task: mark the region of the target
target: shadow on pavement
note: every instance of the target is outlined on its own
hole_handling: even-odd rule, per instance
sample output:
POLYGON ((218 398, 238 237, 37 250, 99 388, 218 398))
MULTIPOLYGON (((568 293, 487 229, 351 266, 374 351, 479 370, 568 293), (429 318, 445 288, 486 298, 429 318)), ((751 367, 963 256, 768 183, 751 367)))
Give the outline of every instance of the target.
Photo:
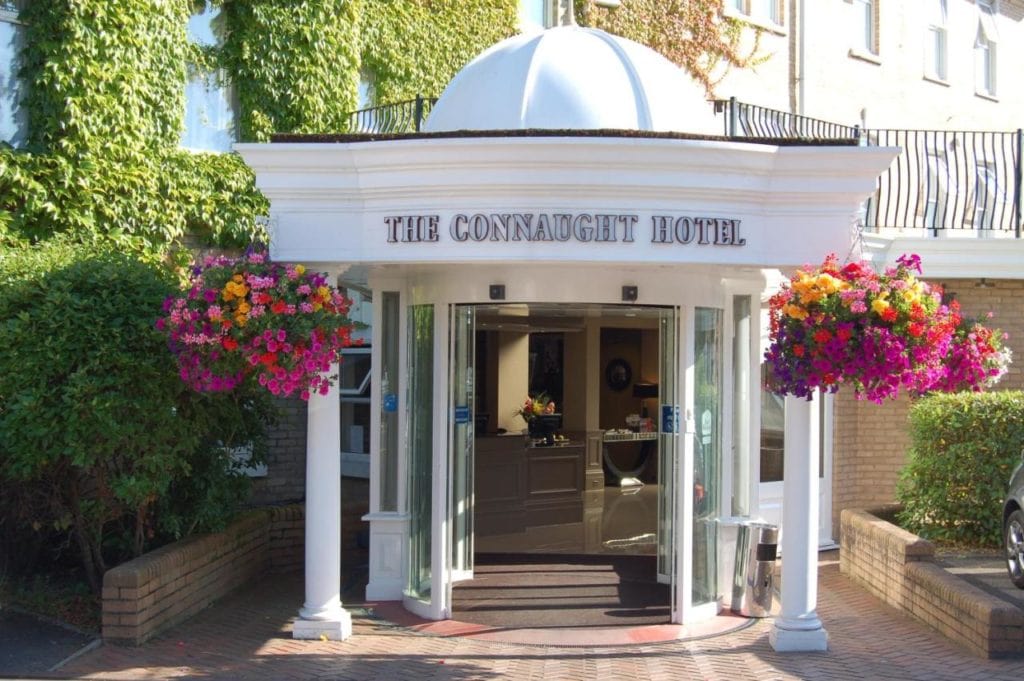
POLYGON ((46 674, 55 666, 94 641, 95 637, 20 611, 2 608, 0 612, 0 676, 46 674))

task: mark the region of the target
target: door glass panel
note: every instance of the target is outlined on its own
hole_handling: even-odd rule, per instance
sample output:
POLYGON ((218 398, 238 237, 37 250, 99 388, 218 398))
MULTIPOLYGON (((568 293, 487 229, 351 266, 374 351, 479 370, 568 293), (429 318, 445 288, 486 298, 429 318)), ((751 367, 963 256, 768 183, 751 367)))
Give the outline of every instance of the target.
POLYGON ((721 309, 697 308, 695 312, 695 345, 694 398, 696 429, 694 446, 693 535, 693 576, 692 601, 695 606, 717 600, 717 517, 720 504, 721 420, 722 391, 723 315, 721 309))
POLYGON ((429 600, 431 596, 431 522, 433 433, 434 341, 434 309, 432 305, 410 306, 409 317, 409 375, 407 400, 409 439, 409 459, 410 565, 407 595, 422 600, 429 600))
POLYGON ((399 292, 384 292, 382 296, 382 331, 377 336, 381 345, 381 368, 380 391, 381 408, 380 433, 380 511, 398 511, 398 410, 397 387, 399 372, 399 331, 400 319, 399 292))
MULTIPOLYGON (((654 415, 659 421, 658 465, 660 490, 658 501, 658 538, 657 567, 659 582, 674 582, 674 546, 675 484, 677 432, 680 426, 679 422, 669 423, 665 420, 667 406, 671 415, 677 401, 676 371, 678 351, 676 329, 676 313, 674 309, 660 310, 659 328, 659 404, 662 412, 654 415)), ((676 602, 673 596, 673 608, 676 602)))
POLYGON ((751 371, 750 373, 751 355, 750 349, 751 339, 751 296, 733 296, 733 382, 732 479, 733 483, 731 509, 732 515, 750 515, 750 472, 751 468, 750 449, 749 407, 751 371))
POLYGON ((768 366, 763 364, 761 371, 762 384, 761 395, 760 469, 760 483, 779 482, 783 481, 784 426, 785 414, 784 397, 771 392, 765 388, 767 378, 768 366))
POLYGON ((451 449, 451 478, 452 482, 451 507, 452 548, 451 567, 453 571, 465 573, 473 569, 473 472, 474 416, 475 318, 474 309, 469 306, 456 306, 451 323, 453 347, 450 410, 452 426, 451 449))

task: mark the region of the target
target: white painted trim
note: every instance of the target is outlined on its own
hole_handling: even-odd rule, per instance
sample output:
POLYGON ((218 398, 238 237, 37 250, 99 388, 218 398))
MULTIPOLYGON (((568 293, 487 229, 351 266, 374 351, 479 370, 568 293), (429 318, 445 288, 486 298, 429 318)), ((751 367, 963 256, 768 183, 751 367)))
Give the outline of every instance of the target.
POLYGON ((682 455, 676 478, 676 494, 677 506, 674 515, 676 562, 676 596, 675 611, 679 614, 681 624, 690 624, 699 618, 692 605, 693 575, 693 514, 694 456, 693 440, 696 433, 696 426, 693 412, 694 408, 695 306, 689 305, 680 309, 681 333, 679 337, 678 354, 682 380, 678 394, 682 398, 680 408, 682 422, 681 447, 677 446, 677 456, 682 455))
POLYGON ((827 393, 821 396, 824 412, 824 421, 820 436, 822 440, 823 454, 823 466, 819 478, 820 487, 819 494, 820 513, 819 526, 819 549, 835 545, 832 520, 833 500, 833 480, 835 411, 834 394, 827 393))
POLYGON ((431 522, 431 584, 430 619, 438 620, 451 618, 451 606, 449 599, 450 536, 448 511, 450 495, 449 466, 448 399, 449 369, 448 355, 449 335, 449 320, 447 303, 434 300, 433 395, 433 448, 431 522))
POLYGON ((985 277, 993 279, 1005 278, 1018 279, 1022 276, 1022 264, 1024 260, 1024 239, 1007 238, 977 238, 975 230, 945 230, 950 233, 947 237, 931 238, 869 234, 864 235, 865 255, 874 267, 879 270, 894 263, 901 254, 917 253, 921 258, 924 278, 974 278, 985 277), (964 238, 958 238, 961 232, 964 238))
POLYGON ((235 146, 257 173, 257 186, 272 200, 273 256, 285 261, 372 263, 520 263, 524 262, 741 265, 754 267, 798 266, 826 252, 848 250, 851 224, 859 202, 874 190, 876 175, 887 167, 898 150, 878 147, 780 147, 721 141, 585 137, 507 138, 432 138, 344 144, 240 144, 235 146), (604 212, 639 215, 635 243, 453 242, 447 232, 452 215, 477 212, 584 213, 604 212), (688 247, 649 243, 650 216, 670 211, 675 214, 741 219, 745 247, 688 247), (438 243, 387 243, 384 217, 398 214, 438 214, 441 236, 438 243))

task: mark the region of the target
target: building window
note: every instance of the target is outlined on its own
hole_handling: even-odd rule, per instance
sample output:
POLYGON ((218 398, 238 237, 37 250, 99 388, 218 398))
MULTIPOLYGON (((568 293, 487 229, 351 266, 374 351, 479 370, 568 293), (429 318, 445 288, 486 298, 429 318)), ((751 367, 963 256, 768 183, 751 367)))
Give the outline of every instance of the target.
POLYGON ((996 93, 997 48, 998 36, 995 19, 997 8, 994 0, 976 0, 979 16, 978 27, 975 44, 975 70, 976 92, 982 95, 995 97, 996 93))
POLYGON ((1007 212, 1005 205, 1008 199, 1006 192, 1002 190, 994 164, 978 162, 976 166, 974 212, 973 224, 978 236, 982 236, 982 230, 990 231, 996 228, 996 213, 999 209, 1004 216, 1007 212))
POLYGON ((783 24, 782 6, 779 0, 730 0, 725 5, 736 14, 748 17, 758 23, 769 24, 778 26, 783 24))
POLYGON ((349 347, 342 351, 339 379, 342 467, 342 474, 347 476, 369 478, 370 401, 371 347, 349 347))
POLYGON ((878 38, 878 9, 877 0, 852 0, 854 15, 853 28, 854 32, 852 50, 857 53, 875 55, 879 55, 878 38))
POLYGON ((946 81, 947 75, 947 0, 927 0, 929 13, 925 41, 925 75, 931 78, 946 81))
POLYGON ((24 43, 23 26, 19 20, 19 8, 22 3, 0 0, 0 142, 7 142, 15 146, 23 144, 27 136, 28 121, 26 110, 20 104, 25 93, 24 84, 18 76, 20 65, 20 54, 24 43))
MULTIPOLYGON (((229 151, 236 140, 235 93, 224 69, 204 70, 190 64, 188 80, 185 87, 185 124, 180 142, 181 146, 192 150, 225 152, 229 151)), ((193 44, 206 48, 223 46, 225 34, 225 18, 220 7, 206 2, 196 2, 187 27, 188 38, 193 44)))
POLYGON ((522 32, 529 32, 538 31, 555 26, 558 22, 559 0, 520 0, 519 9, 520 28, 522 32))
POLYGON ((946 152, 942 150, 929 150, 926 156, 927 161, 926 172, 922 189, 924 228, 931 230, 945 229, 945 216, 947 199, 950 195, 951 185, 954 181, 948 167, 946 152))

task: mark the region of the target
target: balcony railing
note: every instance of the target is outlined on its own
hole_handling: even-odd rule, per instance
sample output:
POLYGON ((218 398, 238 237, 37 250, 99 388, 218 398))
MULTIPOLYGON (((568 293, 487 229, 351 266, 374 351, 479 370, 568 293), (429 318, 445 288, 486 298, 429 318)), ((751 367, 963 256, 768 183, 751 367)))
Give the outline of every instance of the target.
POLYGON ((349 115, 349 132, 356 133, 381 134, 406 133, 419 132, 423 123, 437 99, 418 96, 414 99, 355 111, 349 115))
POLYGON ((741 102, 733 98, 727 100, 714 100, 715 113, 724 113, 724 132, 726 136, 733 137, 739 136, 765 138, 828 139, 858 139, 860 134, 860 126, 848 126, 741 102))
POLYGON ((738 102, 733 100, 715 100, 715 112, 724 114, 724 131, 728 137, 788 137, 804 139, 857 139, 863 145, 900 147, 901 151, 891 166, 880 176, 876 191, 865 206, 864 227, 879 232, 893 231, 912 236, 955 236, 1020 238, 1022 225, 1022 131, 991 132, 888 129, 861 129, 738 102))

